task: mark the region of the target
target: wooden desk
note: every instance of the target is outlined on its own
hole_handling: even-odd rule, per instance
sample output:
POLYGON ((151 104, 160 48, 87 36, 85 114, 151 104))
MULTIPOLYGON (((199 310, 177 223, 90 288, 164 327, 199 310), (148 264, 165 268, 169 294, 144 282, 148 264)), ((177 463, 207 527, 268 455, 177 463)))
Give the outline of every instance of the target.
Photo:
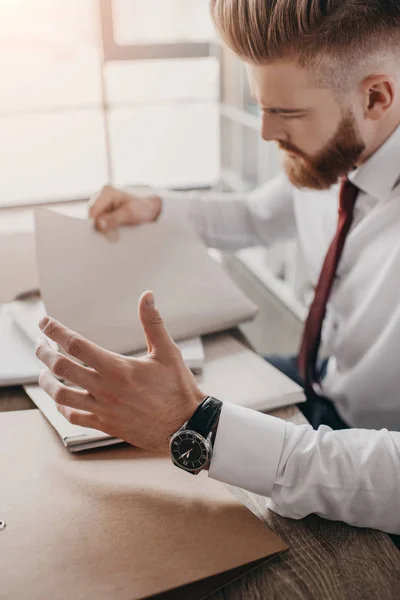
MULTIPOLYGON (((212 596, 212 600, 265 600, 269 599, 288 600, 397 600, 400 596, 400 553, 386 534, 377 531, 357 529, 341 523, 328 521, 312 515, 300 521, 282 518, 266 508, 267 499, 236 488, 231 488, 233 493, 253 512, 270 526, 290 547, 288 552, 212 596)), ((0 392, 0 411, 32 409, 34 405, 21 388, 2 388, 0 392)), ((299 424, 305 422, 304 417, 296 407, 288 407, 272 414, 299 424)))

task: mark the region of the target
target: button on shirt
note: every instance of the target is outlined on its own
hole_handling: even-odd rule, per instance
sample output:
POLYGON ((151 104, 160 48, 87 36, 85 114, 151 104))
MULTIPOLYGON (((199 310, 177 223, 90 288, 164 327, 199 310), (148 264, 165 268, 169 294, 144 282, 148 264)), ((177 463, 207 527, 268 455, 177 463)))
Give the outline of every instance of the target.
MULTIPOLYGON (((351 426, 360 430, 334 432, 323 426, 317 432, 306 426, 299 427, 237 406, 225 404, 221 415, 210 476, 271 497, 270 507, 285 516, 299 518, 311 512, 400 534, 400 511, 396 508, 400 493, 400 477, 396 478, 400 463, 400 424, 400 163, 400 126, 368 160, 348 176, 359 189, 353 224, 347 238, 328 306, 322 334, 322 351, 330 357, 327 374, 322 384, 324 395, 332 400, 341 418, 351 426)), ((323 192, 294 188, 282 172, 273 180, 248 195, 215 193, 210 194, 165 192, 161 194, 163 205, 162 218, 188 220, 208 246, 225 250, 233 250, 261 244, 266 246, 298 236, 312 281, 316 283, 327 250, 336 229, 339 185, 323 192)))

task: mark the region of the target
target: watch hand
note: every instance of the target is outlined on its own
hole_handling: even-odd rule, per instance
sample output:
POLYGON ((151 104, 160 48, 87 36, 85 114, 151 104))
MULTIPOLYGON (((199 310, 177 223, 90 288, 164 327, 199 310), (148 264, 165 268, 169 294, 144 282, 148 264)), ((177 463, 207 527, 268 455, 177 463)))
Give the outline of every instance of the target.
POLYGON ((190 449, 186 452, 181 455, 178 460, 185 457, 188 458, 190 454, 190 453, 192 450, 192 448, 190 449))

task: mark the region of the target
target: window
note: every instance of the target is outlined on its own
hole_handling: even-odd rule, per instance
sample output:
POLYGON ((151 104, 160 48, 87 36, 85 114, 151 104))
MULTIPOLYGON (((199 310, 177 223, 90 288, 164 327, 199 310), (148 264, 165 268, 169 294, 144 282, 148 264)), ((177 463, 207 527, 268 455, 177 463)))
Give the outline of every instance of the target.
MULTIPOLYGON (((225 189, 236 191, 246 191, 251 190, 274 177, 281 167, 281 157, 274 142, 264 142, 261 138, 261 120, 259 108, 251 96, 246 72, 244 67, 227 48, 223 48, 221 55, 221 152, 222 184, 225 189)), ((308 290, 309 284, 297 241, 277 245, 267 249, 263 247, 247 249, 239 252, 234 260, 238 260, 254 273, 258 279, 286 304, 286 306, 300 318, 304 318, 304 295, 308 290)))
POLYGON ((86 198, 108 181, 119 186, 144 183, 162 186, 191 187, 213 185, 219 177, 219 59, 213 56, 213 31, 208 14, 208 0, 53 0, 0 0, 0 75, 2 83, 0 102, 0 205, 7 205, 86 198))
POLYGON ((208 11, 208 0, 123 0, 114 0, 114 36, 116 43, 121 45, 134 44, 146 44, 202 41, 207 42, 215 36, 208 11))
MULTIPOLYGON (((209 0, 0 0, 0 75, 2 83, 0 98, 0 206, 87 198, 108 181, 116 186, 143 185, 183 188, 212 186, 221 182, 226 189, 249 190, 274 176, 280 166, 280 157, 274 145, 260 140, 260 113, 251 96, 244 68, 236 58, 216 41, 209 14, 209 0)), ((249 250, 239 255, 247 265, 266 270, 287 287, 295 298, 301 298, 303 282, 295 243, 270 250, 249 250)))

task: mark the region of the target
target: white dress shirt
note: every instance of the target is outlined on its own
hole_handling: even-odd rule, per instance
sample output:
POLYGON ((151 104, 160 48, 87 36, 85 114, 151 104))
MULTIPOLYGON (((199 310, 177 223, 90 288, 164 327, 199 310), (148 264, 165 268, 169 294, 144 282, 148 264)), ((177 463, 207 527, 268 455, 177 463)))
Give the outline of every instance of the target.
MULTIPOLYGON (((349 176, 360 191, 357 200, 353 225, 347 239, 328 307, 322 334, 324 352, 330 356, 327 375, 322 384, 324 395, 331 399, 342 419, 356 429, 334 432, 325 426, 314 432, 310 426, 297 426, 236 406, 225 404, 222 411, 210 473, 212 477, 270 497, 270 508, 287 517, 300 518, 312 512, 331 519, 340 519, 359 526, 368 526, 394 533, 400 532, 400 274, 400 126, 372 157, 349 176)), ((283 173, 261 188, 247 195, 236 194, 162 193, 163 209, 161 218, 188 219, 209 247, 233 250, 255 245, 268 245, 297 235, 307 262, 311 279, 316 282, 328 247, 337 225, 338 185, 325 192, 293 188, 283 173)))

